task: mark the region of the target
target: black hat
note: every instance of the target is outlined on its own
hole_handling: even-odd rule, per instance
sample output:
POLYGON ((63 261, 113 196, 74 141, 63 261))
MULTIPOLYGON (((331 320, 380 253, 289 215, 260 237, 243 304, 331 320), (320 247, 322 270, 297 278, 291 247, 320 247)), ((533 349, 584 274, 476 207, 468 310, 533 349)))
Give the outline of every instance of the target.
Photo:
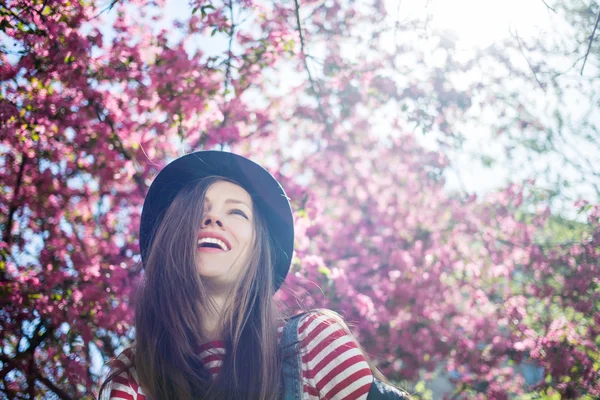
POLYGON ((281 286, 290 268, 294 244, 294 232, 293 217, 290 202, 279 182, 265 169, 253 161, 233 153, 221 151, 198 151, 181 157, 173 161, 161 170, 151 185, 145 199, 142 211, 140 227, 140 247, 143 264, 146 261, 154 233, 161 221, 165 212, 182 188, 207 176, 216 175, 231 179, 236 182, 248 192, 266 220, 270 237, 274 247, 275 291, 281 286))

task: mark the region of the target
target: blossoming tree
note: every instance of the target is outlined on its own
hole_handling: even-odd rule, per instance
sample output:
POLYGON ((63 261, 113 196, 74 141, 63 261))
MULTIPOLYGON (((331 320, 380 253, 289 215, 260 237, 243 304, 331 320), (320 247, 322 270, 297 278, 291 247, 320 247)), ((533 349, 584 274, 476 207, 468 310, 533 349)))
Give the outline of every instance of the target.
MULTIPOLYGON (((600 293, 599 289, 600 207, 587 201, 576 204, 587 220, 571 231, 568 243, 546 240, 555 220, 534 181, 517 182, 484 197, 446 191, 444 174, 452 164, 443 149, 456 138, 452 126, 465 119, 474 103, 509 109, 510 103, 490 105, 481 99, 487 92, 475 83, 467 90, 454 89, 439 68, 422 80, 407 73, 405 82, 389 72, 407 70, 401 54, 423 55, 423 51, 410 44, 417 25, 408 22, 381 28, 381 17, 387 13, 382 2, 294 1, 268 3, 245 0, 220 2, 192 1, 187 17, 170 25, 162 19, 166 6, 163 1, 93 2, 65 0, 16 0, 0 4, 0 224, 2 239, 0 246, 0 391, 5 398, 92 398, 102 374, 94 365, 94 353, 105 361, 132 340, 132 302, 140 274, 137 235, 142 201, 153 176, 163 165, 183 152, 213 148, 229 148, 262 162, 283 182, 295 206, 297 231, 296 254, 289 277, 278 297, 292 308, 300 298, 305 306, 318 305, 342 312, 383 372, 394 381, 427 381, 441 367, 453 381, 456 397, 505 398, 516 395, 579 398, 600 396, 600 293), (440 150, 426 150, 416 138, 413 123, 439 133, 440 150), (525 362, 534 363, 545 372, 542 380, 527 383, 517 369, 525 362), (376 43, 386 30, 402 38, 387 52, 376 43), (197 42, 221 37, 224 48, 213 56, 197 42)), ((428 394, 416 388, 416 397, 428 394)))

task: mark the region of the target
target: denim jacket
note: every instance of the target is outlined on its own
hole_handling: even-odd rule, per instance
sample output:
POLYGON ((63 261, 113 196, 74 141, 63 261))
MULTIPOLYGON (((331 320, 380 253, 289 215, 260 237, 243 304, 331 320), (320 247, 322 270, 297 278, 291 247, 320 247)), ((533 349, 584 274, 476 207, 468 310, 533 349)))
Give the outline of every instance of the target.
MULTIPOLYGON (((303 394, 300 346, 297 335, 299 321, 303 313, 291 318, 284 327, 281 340, 281 345, 285 352, 291 351, 291 356, 285 359, 283 365, 283 391, 282 400, 302 400, 303 394)), ((391 386, 374 378, 367 400, 408 400, 409 398, 406 394, 391 386)))

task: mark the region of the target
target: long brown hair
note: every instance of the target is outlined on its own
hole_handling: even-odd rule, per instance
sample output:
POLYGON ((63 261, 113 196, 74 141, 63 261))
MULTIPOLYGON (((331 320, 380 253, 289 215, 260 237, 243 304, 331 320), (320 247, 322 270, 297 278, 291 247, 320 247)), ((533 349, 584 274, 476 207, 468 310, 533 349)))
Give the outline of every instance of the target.
MULTIPOLYGON (((279 375, 272 372, 281 370, 281 352, 278 345, 277 328, 283 317, 273 299, 273 273, 271 245, 265 221, 254 203, 254 249, 239 281, 232 291, 231 300, 224 310, 222 318, 225 347, 225 355, 219 376, 213 381, 208 369, 204 367, 196 348, 203 340, 200 333, 203 317, 215 311, 196 266, 196 243, 203 216, 205 194, 210 185, 225 178, 219 177, 208 177, 182 190, 167 209, 160 225, 156 231, 145 265, 145 273, 136 302, 135 321, 134 363, 139 383, 150 399, 226 399, 254 398, 264 400, 276 400, 279 396, 279 375)), ((117 374, 115 370, 101 386, 100 396, 107 382, 117 374)))
MULTIPOLYGON (((281 378, 284 358, 292 356, 291 352, 279 348, 277 330, 284 320, 283 309, 274 301, 272 245, 264 218, 254 202, 254 248, 249 262, 233 290, 230 303, 226 307, 222 315, 225 354, 219 375, 214 380, 201 360, 196 346, 204 341, 200 334, 203 317, 215 311, 196 266, 196 241, 204 214, 204 198, 209 186, 220 180, 232 181, 217 176, 206 178, 182 190, 167 210, 156 232, 144 267, 145 271, 137 296, 135 310, 135 340, 132 346, 133 364, 114 367, 100 388, 99 399, 110 380, 133 366, 137 372, 138 382, 149 400, 182 400, 186 399, 225 400, 243 399, 278 400, 281 396, 281 378)), ((339 314, 319 309, 340 322, 350 332, 339 314)), ((384 381, 382 374, 369 362, 374 375, 384 381)))

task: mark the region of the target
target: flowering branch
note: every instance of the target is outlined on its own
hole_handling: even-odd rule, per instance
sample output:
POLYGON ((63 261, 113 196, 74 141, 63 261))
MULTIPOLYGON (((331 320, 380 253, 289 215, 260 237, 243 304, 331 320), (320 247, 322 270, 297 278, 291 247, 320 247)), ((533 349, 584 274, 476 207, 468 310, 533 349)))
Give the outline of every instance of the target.
POLYGON ((318 103, 318 111, 322 119, 322 122, 326 124, 328 132, 329 131, 330 125, 324 111, 320 95, 317 90, 315 82, 313 78, 308 64, 307 57, 305 49, 305 42, 300 16, 300 9, 299 0, 295 0, 295 13, 298 33, 299 33, 301 48, 301 54, 304 65, 307 72, 310 84, 310 88, 316 99, 318 103))
MULTIPOLYGON (((133 157, 130 155, 124 147, 117 134, 112 119, 107 115, 102 118, 101 107, 98 103, 94 103, 94 109, 96 113, 98 120, 107 124, 110 128, 112 133, 109 137, 112 143, 128 161, 134 161, 133 157)), ((141 177, 137 171, 133 176, 141 195, 145 195, 145 186, 143 181, 141 177)))

